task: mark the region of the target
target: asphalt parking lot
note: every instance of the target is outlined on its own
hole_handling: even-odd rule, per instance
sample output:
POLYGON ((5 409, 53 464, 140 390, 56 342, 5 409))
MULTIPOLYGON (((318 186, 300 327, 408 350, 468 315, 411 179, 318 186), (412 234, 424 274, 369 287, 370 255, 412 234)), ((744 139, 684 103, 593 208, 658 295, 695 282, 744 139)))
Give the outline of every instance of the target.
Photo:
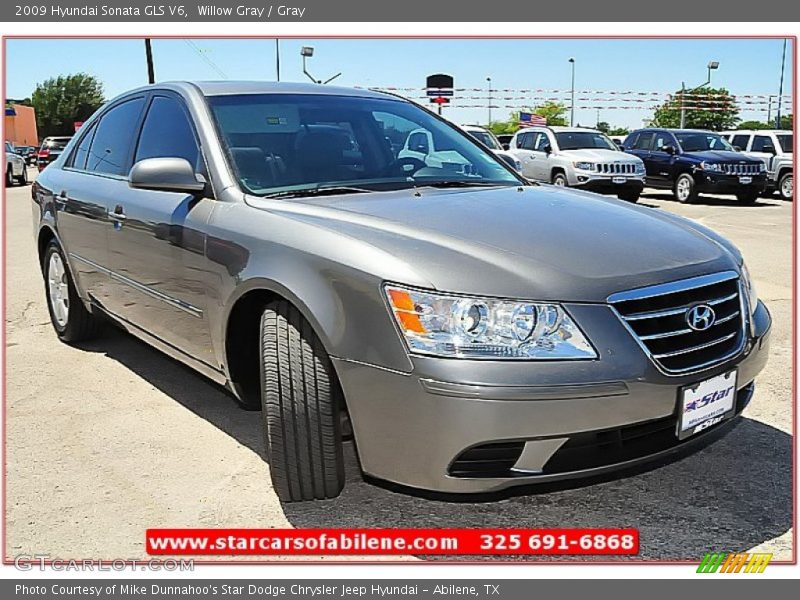
POLYGON ((752 206, 741 206, 733 199, 702 198, 698 205, 677 205, 668 193, 646 189, 640 204, 685 215, 731 238, 743 250, 761 298, 767 303, 774 320, 770 361, 759 379, 755 398, 731 433, 693 456, 619 478, 543 491, 526 490, 504 497, 456 502, 407 494, 361 480, 353 448, 347 448, 347 484, 341 498, 324 502, 281 505, 271 488, 257 413, 242 411, 225 391, 130 336, 112 329, 100 339, 76 349, 58 342, 50 326, 32 233, 30 188, 13 187, 6 193, 7 509, 7 560, 22 554, 67 558, 143 558, 146 527, 638 527, 641 535, 641 559, 700 559, 705 552, 755 549, 774 553, 774 559, 791 560, 792 360, 791 328, 792 204, 767 198, 752 206))

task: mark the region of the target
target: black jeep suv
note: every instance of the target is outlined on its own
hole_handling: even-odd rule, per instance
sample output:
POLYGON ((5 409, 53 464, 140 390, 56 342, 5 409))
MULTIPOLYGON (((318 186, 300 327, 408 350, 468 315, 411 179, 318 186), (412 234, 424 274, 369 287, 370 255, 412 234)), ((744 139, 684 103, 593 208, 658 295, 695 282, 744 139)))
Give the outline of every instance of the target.
POLYGON ((646 184, 652 187, 672 189, 678 201, 687 203, 695 200, 699 193, 735 194, 741 203, 754 203, 766 185, 766 167, 762 161, 748 157, 738 152, 721 136, 712 132, 696 130, 680 130, 649 128, 635 131, 628 135, 622 146, 623 150, 641 158, 646 167, 646 184))

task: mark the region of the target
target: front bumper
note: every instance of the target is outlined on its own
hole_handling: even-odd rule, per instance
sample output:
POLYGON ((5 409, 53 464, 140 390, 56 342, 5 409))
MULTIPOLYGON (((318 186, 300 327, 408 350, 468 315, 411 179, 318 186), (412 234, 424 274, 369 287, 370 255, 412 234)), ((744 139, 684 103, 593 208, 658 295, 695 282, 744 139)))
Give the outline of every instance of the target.
POLYGON ((753 380, 766 364, 771 319, 765 306, 759 303, 745 348, 739 356, 701 372, 677 377, 662 374, 640 348, 608 306, 566 305, 598 348, 599 358, 591 361, 481 361, 413 356, 413 372, 405 373, 334 357, 334 363, 347 401, 363 471, 370 476, 413 487, 441 492, 480 493, 500 490, 514 486, 587 476, 652 460, 687 447, 727 424, 721 423, 680 443, 675 435, 679 389, 738 367, 737 416, 753 395, 753 380), (474 461, 505 465, 505 470, 470 471, 459 466, 472 454, 474 461), (593 319, 581 318, 582 311, 593 311, 593 319), (623 442, 637 437, 637 443, 623 442))
POLYGON ((644 186, 644 175, 634 175, 630 174, 622 175, 601 175, 590 172, 576 171, 574 177, 574 181, 570 181, 571 186, 598 193, 607 194, 613 194, 637 191, 640 193, 644 186))
POLYGON ((750 176, 750 183, 741 183, 740 176, 715 173, 701 171, 697 171, 694 175, 697 191, 701 192, 723 194, 734 194, 744 192, 750 190, 757 190, 759 193, 764 191, 767 183, 766 173, 750 176))

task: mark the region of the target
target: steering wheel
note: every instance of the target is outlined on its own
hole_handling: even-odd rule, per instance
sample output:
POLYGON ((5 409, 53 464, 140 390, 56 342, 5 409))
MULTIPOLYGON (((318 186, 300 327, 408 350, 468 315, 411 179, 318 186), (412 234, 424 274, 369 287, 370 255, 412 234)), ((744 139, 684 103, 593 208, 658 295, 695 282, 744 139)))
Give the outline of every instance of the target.
POLYGON ((397 172, 402 175, 412 176, 417 171, 427 166, 425 162, 414 157, 401 157, 403 158, 398 158, 387 166, 383 174, 384 176, 393 174, 397 172))

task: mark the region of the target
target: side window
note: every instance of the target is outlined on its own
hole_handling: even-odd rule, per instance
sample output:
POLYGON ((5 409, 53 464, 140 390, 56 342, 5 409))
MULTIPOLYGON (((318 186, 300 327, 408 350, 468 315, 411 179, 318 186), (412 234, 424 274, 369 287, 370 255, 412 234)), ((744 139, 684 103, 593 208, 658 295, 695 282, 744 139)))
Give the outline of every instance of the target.
POLYGON ((641 134, 636 133, 632 133, 624 140, 622 145, 627 149, 635 149, 637 146, 637 142, 641 134))
POLYGON ((635 149, 644 150, 651 150, 653 146, 653 139, 655 135, 654 133, 646 132, 640 134, 636 142, 635 149))
POLYGON ((752 149, 750 149, 754 152, 773 152, 775 148, 770 137, 761 135, 756 135, 753 140, 752 149))
POLYGON ((732 145, 738 147, 743 150, 746 150, 750 137, 749 135, 742 134, 738 134, 733 136, 731 140, 730 140, 732 145))
POLYGON ((147 112, 143 125, 135 157, 135 162, 149 158, 171 157, 184 158, 197 170, 199 166, 200 154, 194 131, 187 115, 177 100, 166 96, 155 96, 147 112))
POLYGON ((664 146, 670 145, 675 146, 675 142, 671 135, 667 133, 655 133, 655 142, 652 149, 656 151, 663 151, 664 146))
POLYGON ((104 114, 96 128, 86 163, 86 169, 97 173, 117 175, 126 175, 128 166, 128 161, 133 143, 138 121, 144 104, 144 98, 136 98, 125 102, 114 107, 104 114))
POLYGON ((537 136, 534 149, 541 152, 545 152, 545 147, 550 144, 550 142, 547 134, 541 131, 537 136))
POLYGON ((516 144, 517 148, 529 150, 533 149, 532 142, 533 134, 530 132, 526 132, 524 133, 519 133, 517 136, 517 140, 516 144))
POLYGON ((412 134, 409 139, 408 148, 412 151, 421 153, 426 154, 429 152, 428 142, 428 138, 425 134, 421 132, 417 132, 412 134))
POLYGON ((96 128, 94 123, 89 130, 85 132, 81 139, 72 156, 71 161, 69 166, 76 169, 85 170, 90 148, 95 134, 96 128))

